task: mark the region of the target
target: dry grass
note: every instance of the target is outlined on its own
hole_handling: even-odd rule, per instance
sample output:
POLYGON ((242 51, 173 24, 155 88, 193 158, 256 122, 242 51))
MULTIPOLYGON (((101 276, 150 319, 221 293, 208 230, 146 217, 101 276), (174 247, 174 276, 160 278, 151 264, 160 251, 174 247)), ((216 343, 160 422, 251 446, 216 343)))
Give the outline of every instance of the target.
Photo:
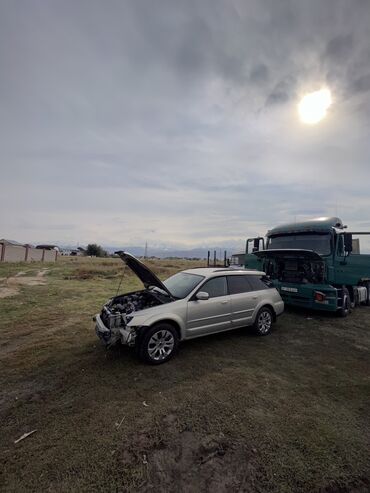
MULTIPOLYGON (((0 407, 2 427, 0 461, 2 491, 177 491, 330 492, 369 491, 370 465, 369 448, 370 440, 369 395, 370 308, 362 307, 343 320, 328 316, 287 312, 279 321, 275 332, 267 338, 256 338, 242 330, 183 343, 178 355, 168 364, 153 368, 141 364, 127 347, 106 352, 96 340, 91 319, 105 300, 116 292, 122 271, 121 260, 78 259, 49 265, 46 285, 21 287, 20 295, 0 301, 0 407), (14 440, 34 428, 37 432, 17 445, 14 440)), ((193 263, 164 261, 150 263, 161 278, 193 263)), ((0 278, 25 269, 25 265, 2 264, 0 268, 0 278)), ((130 274, 122 282, 122 291, 136 289, 141 283, 130 274)), ((35 264, 26 268, 40 270, 41 265, 35 264)))

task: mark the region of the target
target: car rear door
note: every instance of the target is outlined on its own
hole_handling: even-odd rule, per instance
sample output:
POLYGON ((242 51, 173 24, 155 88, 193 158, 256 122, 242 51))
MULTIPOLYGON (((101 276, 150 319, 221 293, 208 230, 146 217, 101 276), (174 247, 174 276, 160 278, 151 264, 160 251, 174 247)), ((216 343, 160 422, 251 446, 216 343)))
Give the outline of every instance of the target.
POLYGON ((231 315, 232 325, 236 327, 240 327, 252 324, 253 315, 258 302, 258 294, 252 291, 252 287, 248 280, 248 275, 228 275, 227 279, 231 303, 231 315))
POLYGON ((251 292, 252 298, 254 302, 254 307, 253 320, 255 320, 256 312, 264 305, 269 304, 273 304, 272 297, 274 292, 276 292, 271 283, 266 280, 266 276, 262 276, 257 274, 248 275, 248 281, 251 286, 252 291, 251 292))
POLYGON ((189 300, 187 308, 187 322, 186 337, 195 337, 212 333, 218 332, 232 328, 231 317, 231 304, 227 286, 226 276, 221 276, 210 279, 203 284, 197 291, 207 292, 209 295, 209 300, 197 300, 195 295, 189 300))

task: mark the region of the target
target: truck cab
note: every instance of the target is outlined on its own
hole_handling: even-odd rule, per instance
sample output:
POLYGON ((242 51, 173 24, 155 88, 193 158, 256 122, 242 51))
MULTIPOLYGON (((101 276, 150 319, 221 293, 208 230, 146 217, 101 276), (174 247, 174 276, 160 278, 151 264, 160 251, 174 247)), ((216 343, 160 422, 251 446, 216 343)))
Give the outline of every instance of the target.
POLYGON ((286 304, 329 311, 337 311, 340 315, 345 316, 349 313, 350 307, 361 303, 370 304, 370 255, 359 254, 359 242, 353 243, 353 235, 370 234, 368 233, 349 233, 339 217, 325 217, 302 222, 280 225, 268 231, 265 238, 260 237, 247 239, 246 246, 245 267, 249 269, 253 268, 265 271, 281 295, 286 304))

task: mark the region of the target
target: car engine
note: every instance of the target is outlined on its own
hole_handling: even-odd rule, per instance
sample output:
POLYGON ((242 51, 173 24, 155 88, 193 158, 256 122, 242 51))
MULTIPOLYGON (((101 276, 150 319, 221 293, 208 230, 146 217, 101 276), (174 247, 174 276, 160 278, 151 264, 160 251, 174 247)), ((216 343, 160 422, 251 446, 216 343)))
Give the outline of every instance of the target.
POLYGON ((123 327, 127 324, 130 319, 129 317, 135 312, 148 308, 166 303, 172 300, 167 295, 163 295, 157 292, 146 290, 139 291, 117 296, 110 300, 102 309, 101 316, 103 322, 109 329, 123 327))

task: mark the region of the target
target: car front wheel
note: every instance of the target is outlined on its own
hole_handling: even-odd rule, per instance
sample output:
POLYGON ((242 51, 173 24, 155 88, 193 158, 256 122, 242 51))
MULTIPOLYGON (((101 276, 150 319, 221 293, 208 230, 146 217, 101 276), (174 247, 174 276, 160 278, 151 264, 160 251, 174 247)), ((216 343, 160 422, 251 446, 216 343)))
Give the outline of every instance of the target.
POLYGON ((271 331, 273 320, 273 315, 271 309, 267 307, 262 307, 259 311, 256 317, 254 325, 254 331, 257 335, 262 336, 268 335, 271 331))
POLYGON ((147 330, 144 334, 139 343, 138 351, 140 359, 152 365, 158 365, 166 362, 173 356, 178 346, 179 338, 176 330, 172 325, 165 323, 159 323, 147 330))

